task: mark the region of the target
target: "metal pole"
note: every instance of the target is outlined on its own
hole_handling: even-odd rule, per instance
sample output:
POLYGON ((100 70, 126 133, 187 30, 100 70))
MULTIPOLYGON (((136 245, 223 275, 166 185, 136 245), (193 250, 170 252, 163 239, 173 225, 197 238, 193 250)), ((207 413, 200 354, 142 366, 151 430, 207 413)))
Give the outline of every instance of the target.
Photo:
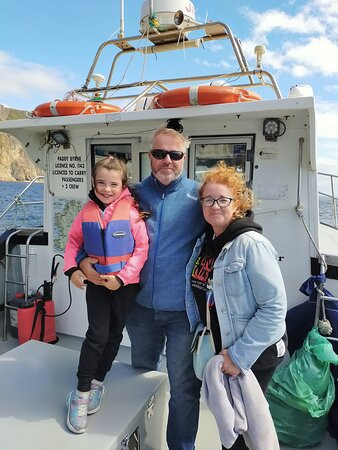
MULTIPOLYGON (((318 324, 320 313, 320 309, 322 301, 323 294, 322 290, 324 285, 324 283, 320 283, 317 287, 317 292, 316 305, 315 312, 314 327, 318 328, 318 324)), ((320 265, 320 274, 325 274, 326 270, 325 264, 325 257, 324 255, 320 255, 322 259, 320 265)))
POLYGON ((151 89, 157 85, 157 82, 155 82, 151 85, 150 85, 142 92, 136 97, 128 104, 123 108, 123 111, 128 111, 133 105, 137 103, 137 101, 148 93, 151 89))
POLYGON ((303 148, 304 138, 302 137, 300 138, 299 139, 299 152, 298 171, 297 190, 297 208, 301 207, 300 206, 301 186, 301 182, 302 162, 303 148))
POLYGON ((124 0, 120 0, 120 32, 118 36, 120 38, 124 38, 124 0))
POLYGON ((331 187, 331 191, 333 204, 333 210, 335 226, 337 229, 337 219, 336 204, 335 191, 334 187, 333 178, 334 177, 330 176, 331 187))
MULTIPOLYGON (((0 219, 16 204, 21 200, 21 198, 23 195, 30 187, 36 180, 45 178, 43 177, 45 176, 38 176, 31 180, 31 181, 18 196, 16 196, 14 201, 1 213, 0 218, 0 219)), ((36 202, 37 204, 40 202, 36 202)))

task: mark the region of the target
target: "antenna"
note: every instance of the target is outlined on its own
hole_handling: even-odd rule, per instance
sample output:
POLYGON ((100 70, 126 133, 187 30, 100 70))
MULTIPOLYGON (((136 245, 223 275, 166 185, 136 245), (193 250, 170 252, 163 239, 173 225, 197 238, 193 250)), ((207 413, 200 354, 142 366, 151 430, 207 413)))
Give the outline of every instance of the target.
POLYGON ((124 36, 124 0, 120 0, 120 33, 118 35, 119 38, 123 38, 124 36))
MULTIPOLYGON (((97 89, 100 90, 100 85, 105 81, 105 77, 101 74, 94 74, 91 76, 91 80, 94 82, 97 89)), ((100 91, 96 91, 98 92, 94 92, 92 97, 91 97, 90 101, 101 102, 102 102, 102 96, 100 91)))
POLYGON ((152 18, 153 14, 153 0, 149 0, 149 18, 152 18))
POLYGON ((99 88, 100 88, 101 82, 102 84, 105 80, 105 77, 101 74, 93 74, 91 77, 92 81, 94 82, 96 87, 99 88))
POLYGON ((265 46, 263 45, 257 45, 254 50, 254 54, 256 55, 256 65, 257 69, 262 69, 262 58, 265 53, 265 46))

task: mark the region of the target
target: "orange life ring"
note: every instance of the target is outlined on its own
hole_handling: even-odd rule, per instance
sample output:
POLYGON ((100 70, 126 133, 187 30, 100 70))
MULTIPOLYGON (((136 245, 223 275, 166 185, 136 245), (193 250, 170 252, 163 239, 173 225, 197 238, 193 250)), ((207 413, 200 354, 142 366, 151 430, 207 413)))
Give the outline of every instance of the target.
POLYGON ((32 113, 32 117, 40 117, 63 116, 73 115, 90 114, 96 114, 109 113, 120 112, 121 108, 117 106, 99 102, 73 101, 62 101, 56 100, 52 102, 48 102, 41 104, 36 107, 32 113))
POLYGON ((164 92, 158 95, 154 99, 154 106, 156 109, 163 108, 171 108, 196 105, 206 105, 224 103, 241 102, 245 102, 257 100, 261 100, 261 97, 255 92, 245 89, 228 86, 206 86, 202 85, 175 89, 164 92))

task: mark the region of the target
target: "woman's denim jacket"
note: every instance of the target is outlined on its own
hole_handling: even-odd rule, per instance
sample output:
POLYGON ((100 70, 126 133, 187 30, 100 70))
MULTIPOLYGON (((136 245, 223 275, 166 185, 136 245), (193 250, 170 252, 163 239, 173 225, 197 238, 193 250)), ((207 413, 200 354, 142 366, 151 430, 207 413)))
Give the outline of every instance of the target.
MULTIPOLYGON (((285 331, 285 319, 287 307, 287 302, 284 284, 278 264, 276 251, 268 240, 260 234, 254 231, 244 233, 225 245, 215 262, 213 276, 213 287, 216 307, 220 328, 223 348, 227 348, 231 359, 244 373, 249 369, 267 347, 278 341, 283 335, 285 331)), ((192 301, 193 293, 191 287, 191 274, 196 260, 200 252, 204 236, 196 242, 196 244, 191 258, 187 266, 187 294, 186 299, 192 301)))

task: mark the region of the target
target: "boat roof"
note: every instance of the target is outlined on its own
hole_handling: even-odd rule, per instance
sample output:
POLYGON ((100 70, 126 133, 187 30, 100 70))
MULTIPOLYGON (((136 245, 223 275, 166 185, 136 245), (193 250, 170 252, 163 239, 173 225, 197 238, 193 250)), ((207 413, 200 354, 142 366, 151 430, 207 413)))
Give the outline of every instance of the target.
POLYGON ((297 110, 304 109, 314 111, 314 97, 302 97, 296 98, 233 103, 160 109, 153 110, 129 111, 105 114, 96 114, 65 116, 31 118, 6 121, 0 122, 0 131, 15 135, 16 130, 24 128, 29 128, 38 132, 48 129, 73 126, 96 126, 99 124, 109 124, 115 122, 124 123, 122 122, 139 121, 164 120, 171 118, 182 118, 205 117, 225 115, 234 119, 239 115, 243 117, 261 119, 266 117, 268 110, 270 115, 278 117, 288 116, 297 110))

